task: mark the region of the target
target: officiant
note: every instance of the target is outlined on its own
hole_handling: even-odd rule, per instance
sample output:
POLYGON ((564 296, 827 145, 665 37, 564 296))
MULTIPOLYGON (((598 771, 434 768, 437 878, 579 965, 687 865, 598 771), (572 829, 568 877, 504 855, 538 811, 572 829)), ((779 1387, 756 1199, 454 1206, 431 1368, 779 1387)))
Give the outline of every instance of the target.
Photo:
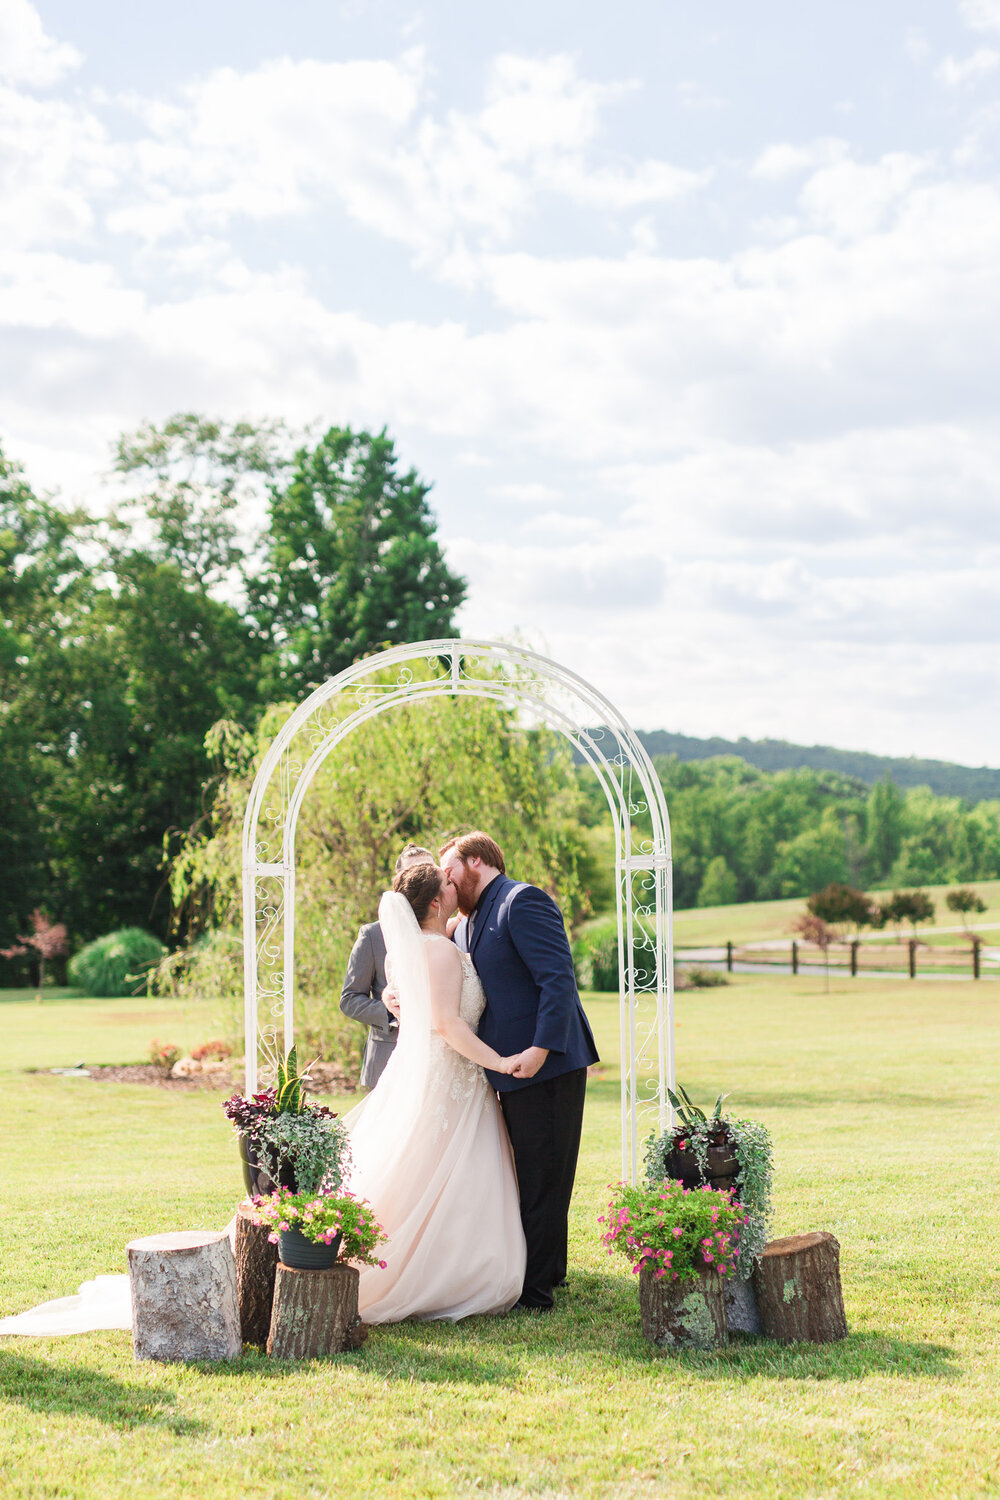
MULTIPOLYGON (((382 997, 387 983, 385 967, 386 945, 378 921, 361 926, 349 959, 340 1002, 340 1010, 350 1018, 369 1027, 363 1055, 360 1084, 365 1090, 374 1088, 394 1049, 398 1034, 398 1020, 385 1004, 382 997)), ((395 863, 395 874, 418 864, 437 862, 434 853, 410 842, 402 850, 395 863)))

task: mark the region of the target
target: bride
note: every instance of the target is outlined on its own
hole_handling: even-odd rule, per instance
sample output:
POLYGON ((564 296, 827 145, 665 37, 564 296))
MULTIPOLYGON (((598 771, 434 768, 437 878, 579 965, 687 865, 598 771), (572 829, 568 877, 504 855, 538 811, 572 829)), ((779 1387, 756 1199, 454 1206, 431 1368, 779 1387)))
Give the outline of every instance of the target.
POLYGON ((474 1314, 506 1313, 520 1296, 525 1268, 525 1249, 511 1149, 497 1099, 482 1069, 510 1072, 511 1064, 475 1035, 486 1000, 471 961, 446 937, 446 923, 457 907, 457 894, 441 868, 425 863, 400 873, 380 903, 379 919, 400 1007, 399 1041, 375 1090, 344 1119, 350 1132, 353 1162, 350 1187, 368 1200, 390 1239, 379 1252, 387 1266, 361 1269, 358 1310, 366 1323, 386 1323, 411 1318, 454 1320, 474 1314))

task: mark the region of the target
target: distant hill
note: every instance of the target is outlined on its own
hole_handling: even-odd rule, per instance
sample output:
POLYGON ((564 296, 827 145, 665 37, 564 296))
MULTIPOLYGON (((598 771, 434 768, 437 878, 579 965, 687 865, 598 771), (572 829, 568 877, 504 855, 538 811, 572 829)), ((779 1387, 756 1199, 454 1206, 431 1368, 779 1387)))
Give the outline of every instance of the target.
POLYGON ((737 756, 766 772, 803 767, 842 772, 872 784, 888 773, 900 788, 928 785, 936 794, 960 797, 971 803, 989 799, 1000 799, 1000 769, 984 767, 975 768, 942 761, 885 756, 824 746, 805 747, 778 740, 751 740, 743 737, 735 741, 718 738, 703 739, 660 730, 637 732, 649 755, 675 755, 682 761, 702 760, 718 756, 737 756))

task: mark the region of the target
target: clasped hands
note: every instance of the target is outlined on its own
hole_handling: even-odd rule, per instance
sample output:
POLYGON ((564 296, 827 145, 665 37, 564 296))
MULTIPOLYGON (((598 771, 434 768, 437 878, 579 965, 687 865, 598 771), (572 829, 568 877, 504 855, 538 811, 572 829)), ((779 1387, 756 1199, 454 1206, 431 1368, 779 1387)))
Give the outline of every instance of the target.
POLYGON ((527 1079, 532 1077, 540 1070, 548 1055, 548 1049, 531 1045, 519 1054, 502 1059, 502 1066, 499 1071, 514 1077, 527 1079))

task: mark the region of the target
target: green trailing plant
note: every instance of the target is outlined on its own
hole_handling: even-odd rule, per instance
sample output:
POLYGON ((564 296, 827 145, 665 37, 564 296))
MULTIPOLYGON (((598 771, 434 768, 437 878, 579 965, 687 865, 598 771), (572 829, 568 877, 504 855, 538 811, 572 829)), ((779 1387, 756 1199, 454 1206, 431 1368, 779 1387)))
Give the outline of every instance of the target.
POLYGON ((162 961, 166 951, 159 939, 140 928, 132 927, 110 933, 91 942, 70 960, 68 970, 70 982, 91 997, 118 997, 135 995, 145 992, 151 971, 162 961))
POLYGON ((343 1124, 332 1112, 320 1105, 309 1105, 300 1113, 284 1112, 264 1117, 255 1132, 255 1141, 261 1165, 273 1182, 279 1182, 283 1167, 290 1163, 294 1171, 297 1191, 314 1194, 335 1191, 342 1185, 350 1164, 349 1137, 343 1124))
POLYGON ((644 1157, 647 1183, 651 1188, 672 1176, 674 1152, 691 1152, 705 1180, 711 1175, 708 1148, 727 1148, 735 1156, 738 1168, 732 1192, 742 1207, 747 1221, 741 1231, 738 1279, 748 1278, 766 1243, 772 1211, 773 1149, 769 1131, 761 1122, 739 1118, 725 1113, 722 1107, 728 1095, 720 1095, 710 1116, 692 1101, 681 1085, 676 1092, 668 1090, 670 1100, 678 1116, 678 1122, 658 1137, 648 1137, 644 1157))

